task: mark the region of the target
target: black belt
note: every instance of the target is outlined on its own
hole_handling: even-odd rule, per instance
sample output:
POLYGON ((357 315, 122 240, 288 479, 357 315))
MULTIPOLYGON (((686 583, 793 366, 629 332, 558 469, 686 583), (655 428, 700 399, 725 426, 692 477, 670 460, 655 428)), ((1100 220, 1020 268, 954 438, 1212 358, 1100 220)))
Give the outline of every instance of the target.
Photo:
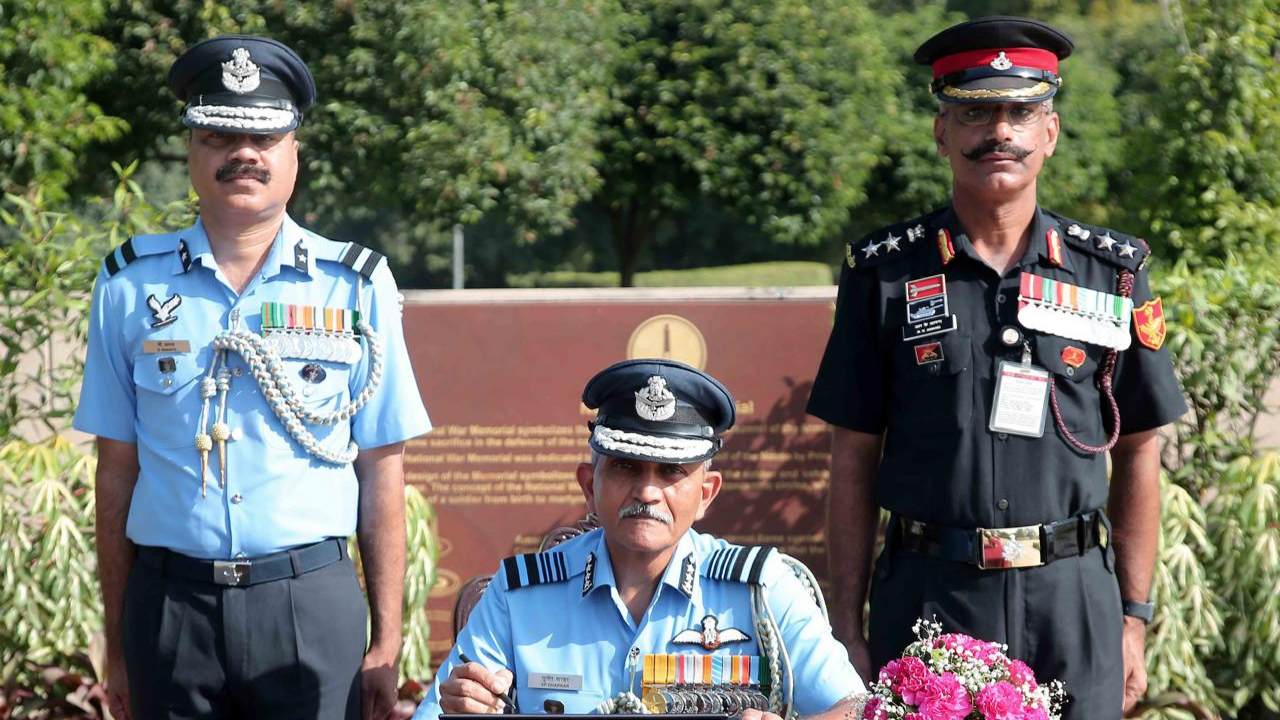
POLYGON ((1107 545, 1107 527, 1102 510, 1097 510, 1057 522, 1013 528, 990 528, 964 529, 925 523, 896 516, 892 518, 890 528, 906 551, 975 565, 983 569, 997 569, 1042 566, 1059 559, 1080 556, 1092 548, 1107 545))
POLYGON ((298 576, 338 562, 346 557, 346 540, 341 538, 332 538, 309 545, 256 558, 224 561, 193 558, 164 548, 148 546, 138 546, 138 560, 163 574, 197 582, 242 587, 298 576))

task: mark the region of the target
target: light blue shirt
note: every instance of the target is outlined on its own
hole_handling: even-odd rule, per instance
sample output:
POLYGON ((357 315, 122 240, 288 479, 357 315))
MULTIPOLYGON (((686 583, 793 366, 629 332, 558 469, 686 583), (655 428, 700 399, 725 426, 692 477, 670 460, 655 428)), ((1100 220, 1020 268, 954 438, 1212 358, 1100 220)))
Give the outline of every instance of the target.
MULTIPOLYGON (((592 713, 604 699, 629 690, 641 696, 642 673, 629 654, 763 655, 752 620, 749 584, 739 578, 751 575, 755 556, 720 539, 691 530, 682 538, 643 617, 637 624, 619 596, 602 530, 591 531, 545 552, 505 561, 473 611, 413 719, 435 720, 441 711, 439 683, 460 663, 459 651, 491 670, 510 669, 514 676, 515 701, 522 713, 542 713, 547 700, 562 702, 566 713, 592 713), (681 631, 700 630, 707 615, 715 615, 721 632, 733 627, 750 636, 750 640, 707 650, 702 645, 672 642, 681 631), (581 679, 581 690, 548 689, 532 675, 549 674, 581 679), (738 579, 719 579, 733 573, 738 579), (695 568, 685 568, 689 557, 695 568)), ((846 696, 864 687, 814 600, 773 551, 762 559, 758 575, 793 665, 796 709, 802 716, 824 711, 846 696)))
MULTIPOLYGON (((285 430, 241 356, 231 351, 226 356, 231 375, 225 416, 233 434, 226 444, 226 489, 219 488, 220 466, 217 447, 210 453, 207 496, 201 497, 200 454, 195 445, 199 429, 203 401, 198 387, 214 359, 213 339, 238 317, 241 328, 260 333, 264 302, 361 311, 384 344, 385 363, 380 387, 354 418, 328 426, 307 425, 326 450, 341 451, 352 438, 364 449, 408 440, 431 430, 404 342, 400 298, 393 278, 381 256, 357 245, 332 241, 300 228, 287 215, 263 266, 238 296, 217 266, 202 222, 176 233, 135 237, 108 256, 94 286, 84 381, 73 427, 96 436, 136 444, 140 469, 129 512, 127 535, 136 544, 164 547, 193 557, 216 559, 258 556, 356 531, 358 485, 352 465, 335 466, 310 457, 285 430), (152 296, 173 312, 156 312, 147 301, 152 296)), ((328 411, 349 402, 367 383, 368 349, 363 341, 359 361, 351 364, 286 358, 285 371, 307 407, 328 411), (304 380, 303 366, 317 364, 324 370, 321 382, 304 380)), ((219 407, 216 396, 208 403, 211 415, 219 407)))

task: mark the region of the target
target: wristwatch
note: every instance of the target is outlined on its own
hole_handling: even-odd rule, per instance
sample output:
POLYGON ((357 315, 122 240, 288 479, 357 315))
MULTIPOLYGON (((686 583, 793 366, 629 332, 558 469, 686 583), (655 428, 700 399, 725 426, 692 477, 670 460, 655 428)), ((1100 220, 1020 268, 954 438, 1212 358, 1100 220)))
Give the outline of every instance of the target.
POLYGON ((1148 624, 1152 622, 1154 615, 1155 605, 1152 603, 1127 600, 1122 600, 1122 611, 1124 615, 1139 619, 1148 624))

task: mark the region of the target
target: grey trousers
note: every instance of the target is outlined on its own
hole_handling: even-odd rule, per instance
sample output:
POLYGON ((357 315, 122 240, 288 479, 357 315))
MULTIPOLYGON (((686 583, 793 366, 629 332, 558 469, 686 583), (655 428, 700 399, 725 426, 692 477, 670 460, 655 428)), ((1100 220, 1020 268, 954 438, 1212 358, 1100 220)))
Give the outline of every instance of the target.
POLYGON ((1068 699, 1061 720, 1120 720, 1123 694, 1122 615, 1112 549, 1094 548, 1081 557, 1062 559, 1038 568, 982 570, 972 565, 895 550, 891 543, 876 561, 870 598, 869 643, 874 673, 916 639, 911 630, 917 618, 936 618, 943 626, 943 632, 956 632, 1009 646, 1008 656, 1031 665, 1039 681, 1063 680, 1068 699))
POLYGON ((360 720, 360 666, 366 646, 366 605, 352 563, 344 553, 341 561, 302 575, 245 587, 229 587, 171 577, 141 561, 136 561, 127 583, 123 620, 124 645, 133 720, 187 719, 360 720))

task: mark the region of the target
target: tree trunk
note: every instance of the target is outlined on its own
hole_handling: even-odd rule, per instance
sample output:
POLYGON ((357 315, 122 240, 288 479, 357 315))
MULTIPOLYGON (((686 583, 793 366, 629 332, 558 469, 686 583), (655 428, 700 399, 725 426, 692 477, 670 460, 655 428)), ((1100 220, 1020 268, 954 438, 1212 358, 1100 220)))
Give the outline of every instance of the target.
POLYGON ((635 274, 641 252, 650 242, 657 222, 649 216, 649 212, 637 208, 644 203, 632 202, 625 209, 613 208, 608 211, 612 229, 612 242, 618 262, 622 287, 633 287, 635 274))

